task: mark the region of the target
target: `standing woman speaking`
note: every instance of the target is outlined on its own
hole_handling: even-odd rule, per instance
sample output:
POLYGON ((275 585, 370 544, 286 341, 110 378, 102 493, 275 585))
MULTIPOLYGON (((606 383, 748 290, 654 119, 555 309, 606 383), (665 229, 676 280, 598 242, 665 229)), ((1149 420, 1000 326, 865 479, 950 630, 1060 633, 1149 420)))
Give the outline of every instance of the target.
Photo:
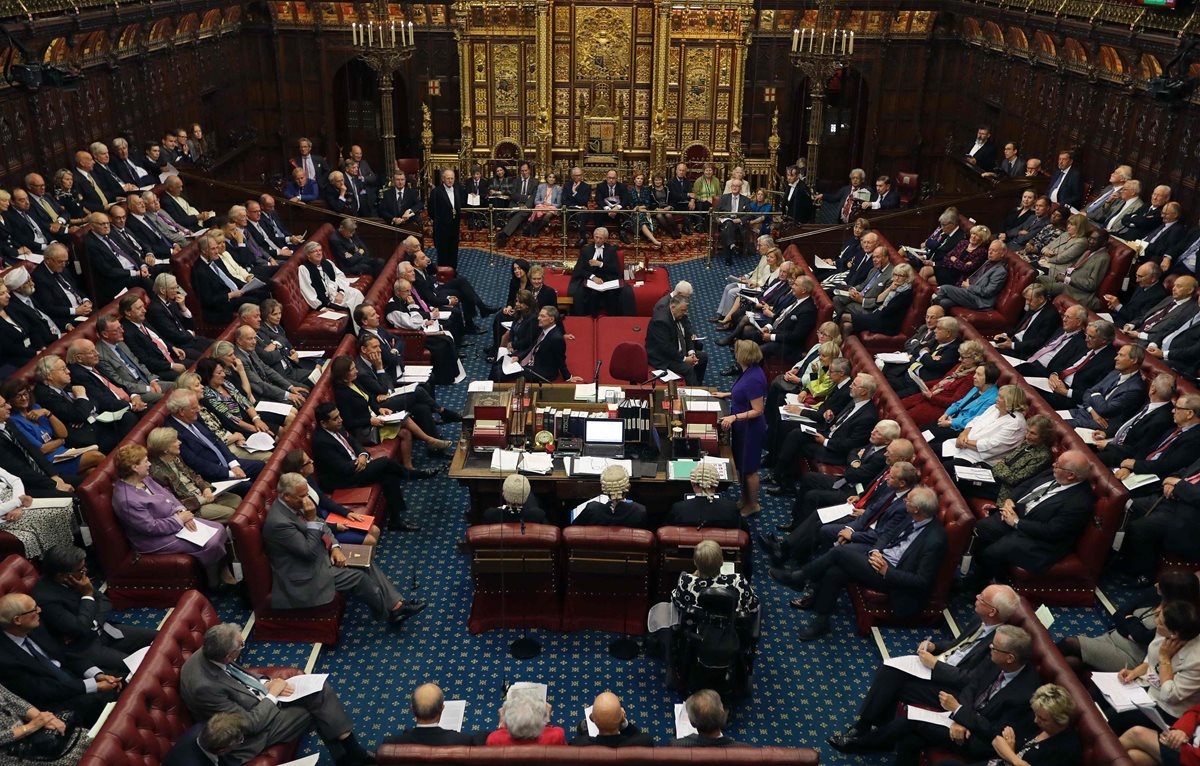
POLYGON ((741 497, 738 506, 742 517, 754 516, 760 512, 759 497, 759 471, 762 447, 766 432, 766 422, 764 418, 764 403, 767 390, 767 380, 762 365, 762 353, 759 345, 750 340, 739 340, 734 346, 734 355, 740 372, 729 393, 719 393, 718 397, 731 399, 731 414, 721 419, 721 427, 731 429, 733 458, 740 477, 741 497))

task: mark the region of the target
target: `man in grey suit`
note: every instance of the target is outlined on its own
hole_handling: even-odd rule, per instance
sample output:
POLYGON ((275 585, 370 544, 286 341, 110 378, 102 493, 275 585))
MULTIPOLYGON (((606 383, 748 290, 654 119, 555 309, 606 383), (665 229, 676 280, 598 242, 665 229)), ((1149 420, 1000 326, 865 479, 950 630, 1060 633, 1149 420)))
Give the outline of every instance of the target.
POLYGON ((713 211, 719 226, 721 247, 724 252, 726 264, 732 264, 732 257, 740 254, 742 241, 750 211, 751 199, 740 192, 743 185, 741 179, 733 179, 730 184, 731 193, 722 195, 713 211))
MULTIPOLYGON (((297 407, 301 406, 309 390, 307 387, 295 384, 267 365, 257 353, 258 339, 254 328, 248 325, 241 325, 235 333, 232 352, 245 369, 253 393, 256 398, 279 402, 290 402, 297 407)), ((214 350, 214 356, 223 357, 214 350)))
POLYGON ((533 207, 538 182, 532 175, 531 165, 523 160, 519 167, 519 175, 514 181, 512 189, 512 207, 524 209, 510 214, 502 231, 497 237, 496 242, 497 247, 504 247, 510 239, 526 221, 530 216, 529 209, 533 207))
POLYGON ((891 283, 894 266, 890 261, 887 247, 878 244, 871 252, 872 267, 862 282, 855 285, 848 285, 844 294, 838 294, 843 291, 835 291, 833 298, 835 316, 845 314, 848 310, 854 313, 873 310, 876 306, 878 295, 891 283))
POLYGON ((975 310, 984 310, 993 308, 1008 279, 1008 271, 1006 262, 1007 248, 1002 240, 992 240, 989 246, 986 260, 961 286, 949 285, 938 286, 932 301, 947 310, 955 306, 961 306, 975 310))
POLYGON ((1107 244, 1110 236, 1107 231, 1100 229, 1092 229, 1088 234, 1086 240, 1086 250, 1066 268, 1060 271, 1052 268, 1050 274, 1039 276, 1036 280, 1045 286, 1050 295, 1066 294, 1084 306, 1094 310, 1099 306, 1098 290, 1102 281, 1109 271, 1111 257, 1107 249, 1107 244))
POLYGON ((351 593, 369 605, 376 618, 399 624, 423 610, 427 603, 416 598, 405 601, 386 576, 375 565, 364 568, 347 568, 347 558, 332 532, 316 513, 316 507, 309 495, 310 486, 303 475, 288 472, 280 477, 277 488, 277 498, 269 510, 263 525, 262 539, 272 570, 271 602, 273 607, 283 609, 308 608, 330 603, 338 592, 351 593))
POLYGON ((268 677, 243 669, 236 661, 244 645, 240 627, 236 624, 222 623, 211 627, 205 632, 202 650, 192 653, 180 671, 180 696, 195 720, 203 722, 220 713, 238 713, 245 716, 248 723, 244 741, 227 755, 235 763, 245 763, 275 744, 295 739, 314 726, 330 751, 336 766, 361 766, 375 761, 354 737, 353 726, 328 681, 321 690, 290 703, 286 700, 294 691, 287 680, 296 673, 283 673, 268 677))
POLYGON ((136 394, 146 403, 153 404, 163 397, 164 391, 173 387, 173 383, 160 381, 133 353, 124 342, 124 327, 115 315, 101 315, 96 321, 98 360, 97 367, 102 375, 132 395, 136 394))

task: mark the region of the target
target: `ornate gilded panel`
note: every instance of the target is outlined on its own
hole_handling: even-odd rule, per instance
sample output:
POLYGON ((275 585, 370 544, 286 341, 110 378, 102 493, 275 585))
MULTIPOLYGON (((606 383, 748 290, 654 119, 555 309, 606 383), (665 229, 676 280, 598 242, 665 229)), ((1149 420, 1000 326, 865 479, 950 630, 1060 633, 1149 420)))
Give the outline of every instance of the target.
POLYGON ((518 90, 520 86, 518 67, 518 46, 511 44, 498 44, 493 46, 492 67, 494 91, 494 107, 497 113, 504 114, 516 114, 518 103, 518 90))
POLYGON ((488 47, 486 43, 474 43, 472 59, 475 63, 474 72, 474 82, 481 83, 487 82, 488 69, 487 65, 488 55, 488 47))
POLYGON ((474 129, 474 134, 477 146, 486 146, 490 145, 488 125, 486 121, 481 120, 476 122, 474 129))
POLYGON ((691 118, 703 118, 709 116, 712 92, 713 50, 705 48, 687 48, 684 78, 685 98, 684 105, 684 116, 691 118))
POLYGON ((576 60, 576 77, 580 79, 623 79, 629 77, 629 63, 631 48, 631 8, 620 8, 583 6, 576 8, 576 46, 579 55, 576 60))
POLYGON ((719 82, 721 86, 729 86, 731 77, 733 50, 727 48, 720 51, 719 82))
POLYGON ((654 30, 654 15, 652 7, 639 7, 637 10, 637 26, 638 34, 645 35, 652 35, 654 30))
POLYGON ((636 121, 634 124, 634 145, 640 147, 649 145, 649 122, 645 121, 636 121))
POLYGON ((475 109, 477 115, 485 117, 489 114, 488 105, 488 92, 486 88, 476 88, 474 97, 475 109))
POLYGON ((556 33, 570 33, 571 18, 570 7, 566 6, 559 6, 555 8, 554 23, 556 33))
POLYGON ((679 82, 679 63, 682 50, 679 46, 672 46, 668 59, 668 83, 672 86, 678 86, 679 82))
POLYGON ((569 88, 556 88, 555 93, 554 112, 558 115, 569 115, 571 112, 571 92, 569 88))
POLYGON ((589 96, 589 92, 587 88, 575 88, 575 115, 583 115, 588 109, 590 101, 589 96))
POLYGON ((563 44, 554 46, 554 76, 556 81, 561 82, 570 82, 571 46, 563 44))
POLYGON ((651 83, 651 75, 653 59, 653 48, 649 45, 638 45, 635 59, 635 81, 639 84, 647 84, 651 83))
POLYGON ((570 129, 571 121, 564 119, 556 119, 554 123, 554 132, 557 145, 569 145, 571 133, 570 129))
POLYGON ((716 116, 717 119, 723 121, 732 119, 734 116, 730 114, 729 93, 723 92, 718 94, 716 116))
POLYGON ((646 90, 636 90, 634 94, 634 111, 632 116, 637 117, 647 117, 650 113, 650 91, 646 90))

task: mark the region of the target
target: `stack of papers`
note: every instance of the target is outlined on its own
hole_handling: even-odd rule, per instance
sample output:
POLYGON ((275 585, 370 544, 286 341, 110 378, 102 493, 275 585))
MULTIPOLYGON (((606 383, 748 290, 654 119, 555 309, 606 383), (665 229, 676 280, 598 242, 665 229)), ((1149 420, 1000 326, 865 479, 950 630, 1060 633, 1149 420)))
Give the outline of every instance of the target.
POLYGON ((493 381, 487 380, 482 381, 472 381, 468 387, 468 393, 481 392, 493 392, 493 381))
POLYGON ((587 402, 602 402, 606 401, 609 393, 613 393, 618 401, 625 399, 624 391, 621 386, 607 385, 601 385, 597 386, 594 382, 585 384, 577 384, 575 388, 574 397, 574 401, 587 402))
POLYGON ((265 452, 273 450, 275 446, 275 442, 273 438, 270 434, 261 432, 256 432, 246 439, 243 445, 244 449, 250 452, 265 452))
POLYGON ((268 401, 259 401, 255 406, 256 411, 260 412, 267 412, 280 415, 286 418, 294 411, 294 407, 289 403, 284 403, 268 401))
POLYGON ((1052 391, 1047 377, 1025 377, 1026 382, 1038 389, 1049 392, 1052 391))
POLYGON ((960 479, 976 482, 987 483, 995 483, 995 478, 990 469, 985 466, 955 466, 956 475, 960 479))
POLYGON ((621 466, 629 475, 633 474, 632 460, 621 460, 609 458, 591 457, 578 457, 569 461, 564 457, 564 461, 568 473, 572 475, 600 475, 608 466, 613 465, 621 466))
POLYGON ((546 475, 552 473, 554 466, 553 455, 545 452, 525 452, 520 462, 519 469, 525 472, 546 475))
POLYGON ((438 724, 441 728, 461 732, 465 715, 466 700, 444 700, 443 711, 438 724))
POLYGON ((1147 486, 1159 482, 1160 478, 1153 474, 1131 474, 1122 480, 1122 484, 1129 490, 1133 490, 1143 486, 1147 486))
POLYGON ((348 314, 338 311, 330 310, 326 310, 318 313, 319 318, 331 320, 340 320, 348 318, 348 314))
POLYGON ((620 288, 620 280, 611 280, 599 283, 597 283, 589 279, 585 283, 588 289, 600 292, 605 292, 620 288))
POLYGON ((319 359, 324 358, 326 352, 319 350, 299 350, 296 352, 298 357, 302 359, 307 358, 314 358, 319 359))
POLYGON ((898 364, 906 364, 911 361, 911 357, 908 353, 902 352, 890 352, 884 353, 876 354, 874 358, 878 367, 889 363, 898 364))
POLYGON ((659 378, 662 382, 667 383, 672 381, 681 379, 679 375, 669 370, 652 370, 651 374, 655 377, 659 378))
POLYGON ((683 703, 677 703, 675 706, 675 725, 677 738, 682 738, 699 733, 690 720, 683 703))
POLYGON ((895 668, 915 677, 927 680, 931 679, 931 669, 925 666, 917 655, 902 655, 885 660, 884 664, 895 668))
POLYGON ((406 365, 404 369, 401 381, 403 383, 415 382, 420 383, 425 382, 431 377, 433 370, 432 365, 406 365))
POLYGON ((949 729, 953 723, 949 712, 941 712, 931 711, 911 705, 907 708, 908 712, 908 719, 914 721, 918 721, 944 727, 949 729))
POLYGON ((822 523, 831 523, 851 515, 856 509, 854 505, 850 503, 845 503, 817 509, 817 513, 819 518, 822 523))
POLYGON ((1136 683, 1124 684, 1120 681, 1116 672, 1101 673, 1093 672, 1092 677, 1093 682, 1117 712, 1124 712, 1139 707, 1154 707, 1155 703, 1148 694, 1145 688, 1136 683))
POLYGON ((499 472, 508 473, 516 472, 521 456, 520 452, 513 450, 509 450, 495 449, 492 454, 492 459, 490 465, 490 470, 499 472))
POLYGON ((220 527, 205 524, 196 519, 196 530, 190 530, 185 527, 181 528, 176 534, 176 537, 194 544, 202 548, 210 539, 216 535, 220 527))
POLYGON ((399 424, 409 417, 407 410, 399 410, 388 415, 380 416, 381 421, 386 424, 399 424))
POLYGON ((1084 443, 1090 445, 1094 445, 1095 441, 1093 433, 1096 429, 1080 427, 1076 427, 1074 430, 1084 443))
POLYGON ((810 424, 814 424, 814 421, 804 413, 793 413, 786 408, 793 405, 786 405, 779 408, 781 420, 791 422, 801 422, 810 424))

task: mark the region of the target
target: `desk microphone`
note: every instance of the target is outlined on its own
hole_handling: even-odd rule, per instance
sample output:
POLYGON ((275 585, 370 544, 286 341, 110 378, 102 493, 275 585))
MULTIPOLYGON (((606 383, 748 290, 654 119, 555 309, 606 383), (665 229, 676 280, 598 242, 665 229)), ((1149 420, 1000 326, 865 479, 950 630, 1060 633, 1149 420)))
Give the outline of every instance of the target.
POLYGON ((597 360, 594 374, 595 396, 596 401, 598 402, 599 388, 599 375, 602 365, 602 360, 597 360))

